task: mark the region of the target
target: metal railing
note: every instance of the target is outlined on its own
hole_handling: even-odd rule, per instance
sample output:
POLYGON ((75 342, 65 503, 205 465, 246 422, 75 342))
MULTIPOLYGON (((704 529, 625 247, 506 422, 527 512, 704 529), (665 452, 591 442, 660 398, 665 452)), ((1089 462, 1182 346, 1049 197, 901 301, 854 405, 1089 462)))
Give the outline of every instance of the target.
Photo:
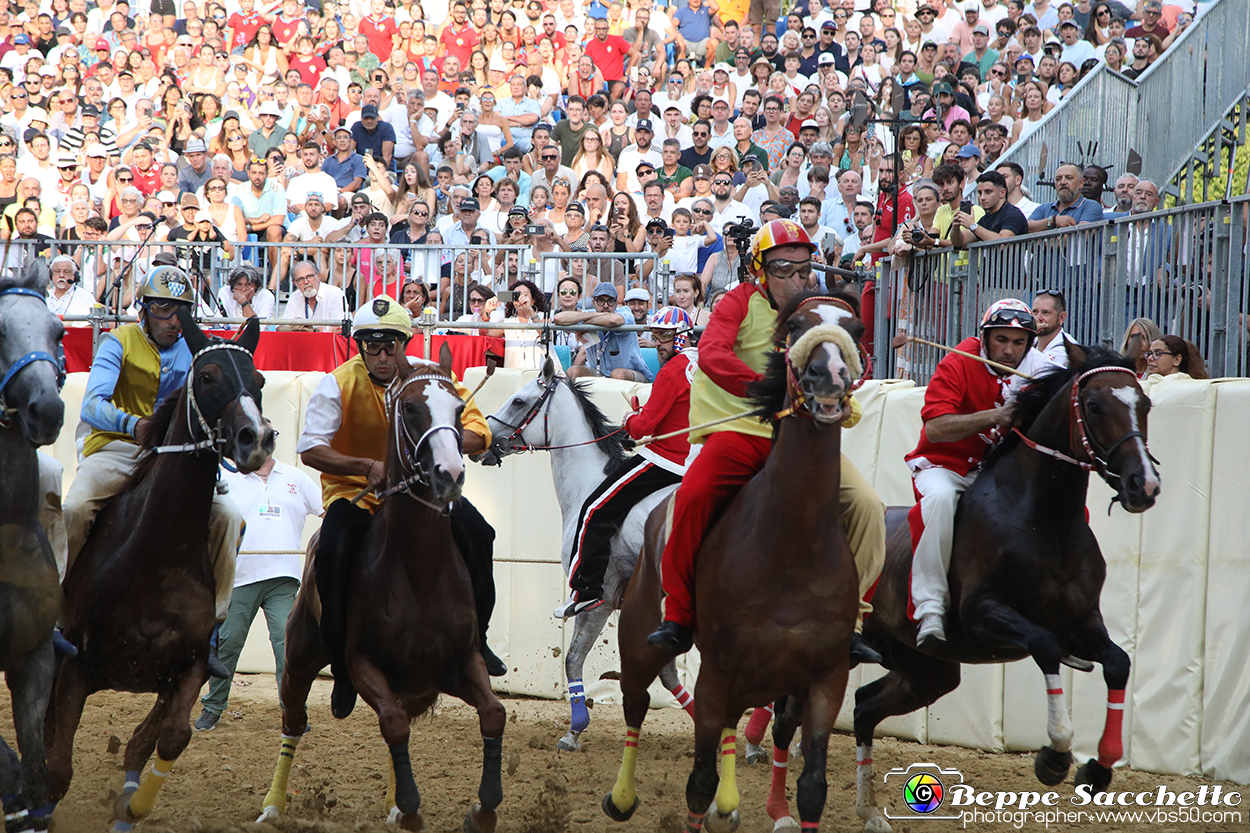
MULTIPOLYGON (((1025 168, 1025 183, 1036 202, 1053 201, 1054 191, 1049 179, 1059 161, 1095 163, 1109 167, 1112 181, 1127 170, 1131 151, 1140 157, 1140 177, 1154 181, 1163 190, 1186 202, 1205 198, 1205 178, 1219 174, 1220 153, 1210 154, 1202 151, 1209 137, 1220 130, 1225 118, 1250 92, 1250 4, 1250 0, 1215 0, 1200 6, 1199 15, 1147 71, 1134 81, 1115 73, 1100 62, 1057 107, 1043 118, 1037 129, 1005 151, 1001 161, 1013 161, 1025 168), (1040 169, 1045 148, 1045 170, 1040 169)), ((1238 141, 1245 142, 1244 124, 1238 141)), ((1228 159, 1236 148, 1227 147, 1228 159)))
POLYGON ((1212 202, 973 245, 965 251, 937 250, 895 258, 880 268, 876 327, 877 375, 926 382, 944 353, 912 343, 894 352, 889 341, 900 334, 951 345, 977 333, 980 317, 991 302, 1012 296, 1028 303, 1042 290, 1063 291, 1068 315, 1064 330, 1078 342, 1119 349, 1128 324, 1137 317, 1152 318, 1165 334, 1177 335, 1196 344, 1212 377, 1250 375, 1250 332, 1246 327, 1250 305, 1250 195, 1227 202, 1212 202))

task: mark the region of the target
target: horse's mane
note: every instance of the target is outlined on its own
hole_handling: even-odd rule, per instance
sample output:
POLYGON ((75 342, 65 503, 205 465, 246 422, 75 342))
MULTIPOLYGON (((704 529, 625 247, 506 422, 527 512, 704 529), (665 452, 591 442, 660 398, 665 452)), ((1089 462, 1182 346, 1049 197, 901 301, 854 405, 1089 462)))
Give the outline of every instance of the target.
MULTIPOLYGON (((786 407, 787 391, 787 375, 785 351, 773 350, 768 354, 766 368, 761 379, 748 385, 748 399, 754 406, 766 412, 763 418, 772 419, 771 415, 781 411, 786 407)), ((840 291, 828 292, 808 291, 795 296, 778 315, 773 338, 776 345, 785 344, 787 334, 786 323, 803 303, 813 298, 836 298, 845 302, 859 315, 859 299, 852 294, 840 291)))
MULTIPOLYGON (((1118 352, 1097 346, 1081 346, 1087 357, 1080 367, 1055 367, 1024 387, 1016 398, 1016 426, 1023 432, 1028 430, 1048 404, 1060 393, 1067 390, 1075 378, 1081 373, 1101 367, 1122 367, 1133 370, 1133 363, 1118 352)), ((987 467, 1019 445, 1019 436, 1012 432, 1006 435, 1005 439, 987 452, 984 463, 987 467)))
POLYGON ((606 475, 629 458, 623 447, 618 427, 610 422, 603 413, 592 401, 587 390, 587 383, 582 381, 568 380, 567 385, 581 409, 596 439, 596 445, 610 457, 604 469, 606 475))

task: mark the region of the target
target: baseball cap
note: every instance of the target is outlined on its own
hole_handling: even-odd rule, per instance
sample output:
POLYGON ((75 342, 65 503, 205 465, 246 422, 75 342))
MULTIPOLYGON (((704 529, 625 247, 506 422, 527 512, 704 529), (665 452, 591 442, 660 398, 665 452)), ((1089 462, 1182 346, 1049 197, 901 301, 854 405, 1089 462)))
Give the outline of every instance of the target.
POLYGON ((86 148, 86 156, 89 158, 107 158, 108 154, 104 146, 98 143, 93 143, 86 148))
POLYGON ((21 33, 13 38, 13 44, 25 44, 29 45, 31 42, 29 36, 23 33, 21 33))
POLYGON ((644 289, 640 287, 635 287, 627 291, 624 298, 626 302, 633 300, 639 300, 649 302, 650 298, 649 293, 644 289))
POLYGON ((635 131, 640 130, 645 130, 649 132, 654 132, 651 120, 646 118, 638 120, 635 127, 635 131))
POLYGON ((128 76, 133 78, 133 72, 128 68, 124 68, 117 73, 118 77, 128 76))
POLYGON ((51 77, 55 78, 56 74, 56 70, 51 66, 45 64, 39 71, 39 75, 46 77, 51 77))
POLYGON ((48 115, 45 109, 38 107, 32 107, 27 111, 28 115, 27 116, 28 122, 35 121, 48 122, 48 115))
POLYGON ((604 281, 596 285, 592 294, 592 298, 605 297, 610 296, 616 298, 616 288, 612 283, 604 281))
POLYGON ((836 24, 831 20, 827 20, 822 23, 821 28, 823 30, 836 30, 836 24))
POLYGON ((931 4, 925 3, 918 7, 916 11, 917 16, 923 12, 927 11, 936 15, 937 11, 931 4))
POLYGON ((57 168, 74 167, 78 167, 78 162, 74 155, 70 153, 61 152, 58 156, 56 164, 57 168))
POLYGON ((100 38, 95 43, 94 48, 96 51, 103 50, 107 50, 111 49, 111 48, 107 40, 100 38))
POLYGON ((818 66, 829 65, 835 64, 835 58, 831 53, 825 52, 820 54, 818 61, 818 66))
POLYGON ((202 139, 196 138, 192 138, 187 141, 184 150, 184 154, 197 153, 207 153, 207 148, 202 139))
POLYGON ((1074 19, 1068 19, 1061 22, 1059 28, 1071 27, 1080 29, 1079 25, 1074 19))
POLYGON ((344 132, 351 135, 351 129, 344 124, 340 124, 332 131, 333 133, 344 132))
POLYGON ((640 172, 644 169, 646 169, 654 171, 657 167, 649 161, 643 159, 636 167, 635 171, 636 173, 640 172))
POLYGON ((669 103, 665 108, 664 112, 666 113, 671 110, 681 112, 681 108, 678 104, 674 103, 669 103))
POLYGON ((173 192, 166 190, 162 190, 155 196, 161 203, 173 203, 177 202, 177 198, 173 192))
POLYGON ((69 27, 65 26, 61 26, 56 29, 55 33, 58 37, 61 36, 72 36, 73 32, 69 27))
POLYGON ((88 103, 82 104, 81 111, 82 115, 87 116, 94 116, 98 118, 100 114, 100 110, 96 105, 88 103))
POLYGON ((222 118, 223 122, 227 120, 233 119, 237 121, 241 121, 238 111, 234 110, 229 110, 225 112, 222 118))
POLYGON ((461 200, 460 204, 459 211, 475 211, 480 210, 480 205, 478 200, 473 197, 466 197, 461 200))
POLYGON ((353 206, 358 205, 372 205, 371 200, 367 194, 356 192, 351 199, 351 203, 353 206))
POLYGON ((195 222, 197 223, 206 221, 213 222, 213 216, 209 210, 200 208, 195 215, 195 222))
POLYGON ((984 23, 978 23, 973 27, 972 34, 983 34, 988 36, 990 34, 988 26, 984 23))
POLYGON ((710 165, 704 164, 699 164, 694 167, 693 174, 696 179, 709 179, 712 172, 710 165))
POLYGON ((180 205, 183 207, 198 207, 199 201, 197 197, 194 193, 189 192, 184 194, 183 194, 180 200, 180 205))
POLYGON ((729 63, 721 62, 714 65, 713 72, 724 72, 728 75, 731 71, 731 67, 729 63))
POLYGON ((817 122, 813 119, 805 119, 800 126, 800 130, 809 128, 819 130, 819 126, 817 122))
POLYGON ((263 116, 267 115, 277 117, 281 117, 281 111, 275 102, 271 101, 267 101, 258 109, 258 115, 263 116))
POLYGON ((964 159, 969 158, 981 158, 982 155, 980 149, 972 143, 968 143, 961 148, 958 154, 958 158, 964 159))
POLYGON ((508 214, 509 217, 514 216, 528 216, 528 213, 525 207, 518 205, 513 205, 508 214))
POLYGON ((934 96, 944 93, 953 95, 953 91, 951 85, 945 81, 939 81, 933 85, 932 92, 934 96))
POLYGON ((369 103, 371 104, 366 104, 361 108, 360 115, 361 119, 368 118, 378 118, 378 109, 376 105, 369 103))
MULTIPOLYGON (((576 213, 585 216, 585 210, 583 206, 580 202, 574 201, 568 204, 566 208, 566 214, 570 212, 576 213)), ((463 201, 462 206, 463 208, 463 201)))
POLYGON ((661 218, 653 218, 647 222, 645 227, 648 232, 656 229, 663 230, 668 227, 666 222, 661 218))

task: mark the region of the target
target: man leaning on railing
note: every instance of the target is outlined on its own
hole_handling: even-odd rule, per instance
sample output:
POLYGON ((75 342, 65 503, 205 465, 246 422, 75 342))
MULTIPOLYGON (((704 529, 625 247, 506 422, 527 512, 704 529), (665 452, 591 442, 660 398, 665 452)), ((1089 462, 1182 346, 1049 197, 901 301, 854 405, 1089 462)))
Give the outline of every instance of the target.
POLYGON ((977 177, 977 199, 984 213, 978 221, 960 209, 954 216, 950 234, 953 245, 957 248, 963 248, 974 242, 1005 239, 1028 232, 1028 223, 1021 211, 1007 201, 1007 184, 1004 176, 996 171, 988 171, 977 177))
POLYGON ((1053 202, 1040 205, 1029 219, 1028 227, 1030 232, 1036 232, 1059 228, 1067 228, 1083 223, 1094 223, 1104 220, 1104 211, 1100 204, 1088 199, 1082 195, 1083 172, 1079 166, 1074 164, 1062 164, 1055 172, 1055 188, 1057 199, 1053 202))

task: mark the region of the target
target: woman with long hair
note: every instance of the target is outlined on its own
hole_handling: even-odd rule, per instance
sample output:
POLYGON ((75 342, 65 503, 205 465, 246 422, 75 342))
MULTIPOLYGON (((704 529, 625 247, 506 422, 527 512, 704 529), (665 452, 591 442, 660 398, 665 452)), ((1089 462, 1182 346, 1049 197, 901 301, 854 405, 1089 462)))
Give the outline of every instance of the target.
POLYGON ((551 181, 551 206, 546 215, 558 233, 562 235, 569 229, 565 223, 565 212, 571 198, 571 183, 562 177, 558 177, 551 181))
POLYGON ((580 145, 573 158, 570 167, 579 177, 590 171, 597 171, 603 174, 606 178, 611 179, 615 176, 615 163, 613 159, 604 149, 601 135, 592 129, 586 131, 582 138, 580 145))
POLYGON ((1204 361, 1196 345, 1178 336, 1172 335, 1162 335, 1154 340, 1146 353, 1148 374, 1152 376, 1156 374, 1164 377, 1202 379, 1209 379, 1204 361))
POLYGON ((242 60, 254 68, 260 78, 260 84, 271 84, 284 77, 288 67, 286 56, 276 42, 272 28, 267 22, 260 26, 244 51, 242 60))
POLYGON ((1148 359, 1146 352, 1152 349, 1150 345, 1162 336, 1161 328, 1150 318, 1141 317, 1130 321, 1123 335, 1119 352, 1127 358, 1134 361, 1139 379, 1144 380, 1147 375, 1147 367, 1148 359))
MULTIPOLYGON (((540 344, 542 334, 540 329, 511 329, 487 331, 491 334, 505 339, 505 368, 535 369, 541 367, 546 356, 540 344)), ((545 320, 546 302, 544 294, 533 282, 524 279, 513 282, 510 286, 514 300, 505 305, 503 319, 504 323, 537 323, 545 320)))
POLYGON ((495 109, 496 102, 494 94, 488 89, 484 89, 480 92, 479 101, 480 107, 478 132, 487 139, 491 152, 495 154, 500 154, 515 144, 512 135, 507 119, 495 109))
POLYGON ((247 139, 236 125, 233 129, 223 130, 221 135, 225 135, 226 155, 230 157, 232 169, 231 180, 239 182, 248 182, 247 168, 250 162, 251 156, 247 146, 247 139))
POLYGON ((755 89, 763 94, 768 88, 769 80, 775 70, 771 61, 767 58, 761 55, 752 63, 750 70, 751 76, 751 83, 749 88, 755 89))
POLYGON ((1106 64, 1108 69, 1117 72, 1123 72, 1126 52, 1123 40, 1114 40, 1106 44, 1104 50, 1103 59, 1106 64))
POLYGON ((1089 18, 1083 36, 1086 41, 1096 47, 1100 46, 1108 42, 1111 38, 1109 31, 1112 15, 1111 7, 1107 3, 1099 2, 1094 5, 1089 14, 1089 18))
MULTIPOLYGON (((612 252, 637 252, 642 250, 640 239, 644 233, 637 210, 637 206, 630 194, 623 191, 615 194, 611 199, 608 218, 599 221, 607 226, 612 245, 612 252)), ((635 271, 636 263, 631 263, 630 272, 635 271)))
POLYGON ((709 161, 713 177, 718 173, 726 173, 731 176, 735 187, 746 181, 739 168, 739 158, 736 150, 731 147, 720 147, 713 151, 709 161))
POLYGON ((834 146, 834 160, 840 170, 852 170, 862 175, 867 149, 864 139, 864 131, 862 127, 858 127, 848 120, 843 130, 842 135, 834 146))
POLYGON ((16 173, 17 162, 12 141, 6 135, 0 134, 0 141, 8 140, 8 147, 0 148, 3 153, 0 157, 0 212, 17 203, 17 190, 19 183, 16 173))
POLYGON ((882 36, 886 47, 878 54, 878 61, 887 73, 893 73, 905 50, 903 45, 901 32, 896 28, 890 27, 884 30, 882 36))
POLYGON ((694 326, 698 327, 706 324, 711 314, 702 304, 705 299, 703 284, 697 275, 689 274, 682 274, 673 279, 672 286, 672 301, 674 305, 682 309, 689 315, 694 326))
POLYGON ((384 177, 378 183, 381 189, 394 204, 397 211, 406 215, 409 205, 415 201, 421 201, 425 203, 432 217, 436 211, 435 192, 427 171, 422 167, 409 162, 402 172, 396 185, 392 185, 389 179, 384 177))
POLYGON ((619 158, 621 151, 634 142, 633 129, 626 123, 628 116, 628 109, 624 101, 618 100, 613 102, 608 111, 610 123, 600 134, 601 146, 606 149, 613 159, 619 158))
POLYGON ((786 151, 782 167, 773 172, 770 179, 779 189, 788 186, 792 186, 799 190, 802 197, 805 189, 801 187, 807 184, 803 166, 807 159, 807 148, 799 142, 794 142, 786 151))
POLYGON ((900 136, 901 145, 902 175, 899 181, 909 184, 932 176, 933 161, 928 155, 928 140, 922 127, 917 124, 911 124, 904 127, 900 136))
POLYGON ((325 60, 330 50, 335 48, 344 49, 344 44, 341 26, 336 18, 331 17, 326 20, 314 51, 325 60))
POLYGON ((489 58, 485 53, 480 50, 475 50, 470 54, 467 70, 473 73, 476 85, 480 88, 486 87, 488 83, 487 71, 489 66, 489 58))
POLYGON ((1001 94, 991 94, 986 103, 986 113, 984 120, 994 124, 998 124, 1005 128, 1010 137, 1015 121, 1007 111, 1007 101, 1001 94))
POLYGON ((1015 144, 1035 130, 1043 117, 1049 110, 1051 106, 1046 100, 1042 85, 1034 81, 1029 81, 1022 85, 1022 103, 1020 115, 1013 126, 1011 141, 1015 144))
POLYGON ((184 92, 188 95, 207 94, 219 95, 224 92, 225 77, 223 72, 215 66, 215 48, 209 44, 205 44, 198 49, 199 61, 198 65, 190 69, 183 85, 184 92))
POLYGON ((212 215, 213 223, 227 240, 233 242, 241 242, 246 236, 246 223, 240 207, 227 201, 228 183, 224 179, 214 176, 207 180, 204 187, 205 202, 204 206, 212 215))
POLYGON ((833 145, 837 140, 836 121, 828 105, 821 104, 813 111, 812 118, 816 123, 818 131, 816 141, 833 145))

